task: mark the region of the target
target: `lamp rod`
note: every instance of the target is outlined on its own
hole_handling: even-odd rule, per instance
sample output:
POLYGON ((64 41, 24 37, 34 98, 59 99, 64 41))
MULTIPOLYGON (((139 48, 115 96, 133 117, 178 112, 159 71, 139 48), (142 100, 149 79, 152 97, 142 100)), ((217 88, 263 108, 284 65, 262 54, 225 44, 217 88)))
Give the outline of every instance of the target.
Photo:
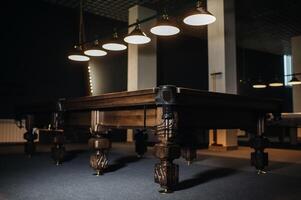
POLYGON ((158 14, 154 14, 156 15, 153 15, 149 17, 145 18, 141 20, 136 20, 138 21, 127 26, 127 28, 129 28, 135 26, 139 24, 142 24, 147 22, 153 19, 157 18, 158 14))
MULTIPOLYGON (((136 22, 129 25, 124 28, 118 30, 124 30, 125 33, 128 29, 129 28, 135 26, 139 24, 142 24, 147 22, 158 17, 159 16, 161 15, 157 14, 155 15, 153 15, 149 17, 145 18, 141 20, 137 20, 136 22)), ((81 46, 87 44, 92 43, 96 40, 100 40, 104 37, 100 38, 98 38, 94 40, 90 41, 81 42, 81 43, 77 45, 81 46)), ((114 32, 117 32, 117 28, 114 28, 114 32)))
POLYGON ((300 73, 295 73, 284 75, 287 76, 292 76, 301 75, 301 71, 300 73))
MULTIPOLYGON (((138 24, 137 22, 128 25, 128 26, 119 29, 120 33, 122 31, 127 32, 130 27, 136 26, 136 25, 145 23, 160 16, 166 12, 163 11, 149 17, 139 20, 138 24)), ((96 40, 100 40, 104 38, 106 36, 104 36, 100 38, 96 38, 95 40, 89 41, 85 41, 78 44, 78 45, 82 45, 80 46, 87 44, 92 43, 96 40)), ((195 7, 195 4, 189 3, 185 3, 181 5, 181 11, 183 7, 188 8, 195 7)), ((171 12, 170 10, 169 13, 173 13, 175 14, 179 13, 178 6, 177 8, 173 8, 171 12)), ((139 3, 138 5, 140 5, 139 3)), ((84 12, 84 9, 83 10, 84 12)))

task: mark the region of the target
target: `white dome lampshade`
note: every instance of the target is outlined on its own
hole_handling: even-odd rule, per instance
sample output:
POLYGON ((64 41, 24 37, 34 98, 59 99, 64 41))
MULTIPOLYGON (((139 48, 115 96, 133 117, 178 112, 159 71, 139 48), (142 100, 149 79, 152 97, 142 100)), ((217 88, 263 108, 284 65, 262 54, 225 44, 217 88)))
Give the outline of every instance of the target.
POLYGON ((277 76, 276 76, 272 82, 270 83, 269 84, 270 87, 280 87, 284 85, 283 82, 284 81, 280 81, 277 76))
POLYGON ((74 50, 69 54, 68 59, 74 61, 78 61, 82 62, 89 61, 90 59, 89 57, 83 54, 82 47, 80 46, 74 46, 74 50))
POLYGON ((184 18, 183 22, 188 25, 195 26, 201 26, 210 24, 216 21, 216 17, 213 15, 203 6, 202 5, 200 1, 198 1, 197 4, 196 8, 192 11, 184 18))
POLYGON ((169 19, 168 15, 167 14, 163 14, 161 19, 158 20, 156 26, 152 27, 150 30, 150 32, 156 35, 161 36, 170 36, 178 34, 180 31, 181 30, 177 27, 175 22, 169 19))
POLYGON ((124 39, 124 41, 130 44, 145 44, 150 42, 151 40, 141 29, 139 24, 137 21, 137 24, 133 31, 127 35, 124 39))
POLYGON ((301 81, 295 76, 291 77, 293 78, 287 83, 290 85, 300 85, 301 83, 301 81))
POLYGON ((273 87, 280 87, 284 85, 282 82, 273 82, 268 84, 270 85, 268 86, 273 87))
POLYGON ((263 89, 267 87, 267 86, 260 78, 255 84, 254 83, 252 87, 256 89, 263 89))
POLYGON ((98 40, 96 40, 91 47, 85 50, 84 53, 85 55, 93 57, 99 57, 107 55, 107 52, 100 48, 98 40))
POLYGON ((102 45, 102 48, 106 50, 115 51, 119 51, 126 50, 127 48, 126 44, 123 43, 125 42, 120 41, 120 38, 119 40, 117 32, 114 32, 113 37, 112 39, 102 45))

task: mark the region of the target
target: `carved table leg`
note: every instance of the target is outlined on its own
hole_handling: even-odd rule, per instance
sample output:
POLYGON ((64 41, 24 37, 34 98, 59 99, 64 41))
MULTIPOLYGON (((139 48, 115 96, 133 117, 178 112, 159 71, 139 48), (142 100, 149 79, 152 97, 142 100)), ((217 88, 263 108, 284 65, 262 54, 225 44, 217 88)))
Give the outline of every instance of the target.
POLYGON ((35 150, 35 145, 34 140, 37 139, 37 133, 34 132, 34 119, 33 115, 28 115, 26 118, 26 128, 27 132, 25 133, 24 134, 23 138, 27 141, 24 145, 24 151, 27 156, 30 157, 34 154, 35 150))
POLYGON ((181 150, 181 156, 186 160, 188 165, 190 165, 196 158, 197 157, 196 153, 196 149, 192 147, 182 147, 181 150))
POLYGON ((162 106, 162 116, 161 121, 157 128, 156 135, 157 133, 160 143, 155 145, 154 152, 156 157, 160 159, 160 163, 155 164, 155 173, 154 177, 156 183, 159 183, 162 189, 164 189, 159 192, 164 193, 169 193, 173 191, 178 183, 179 177, 179 169, 178 165, 174 164, 172 160, 179 158, 181 153, 180 147, 175 142, 178 126, 178 117, 177 113, 174 109, 176 104, 176 99, 177 91, 176 87, 172 86, 160 86, 157 92, 156 101, 156 105, 162 106))
POLYGON ((160 185, 163 190, 158 191, 161 193, 171 193, 176 185, 178 184, 179 178, 179 169, 178 165, 173 163, 173 160, 180 157, 180 148, 177 144, 167 143, 162 142, 160 143, 155 145, 155 156, 159 158, 160 159, 160 163, 155 164, 155 171, 154 178, 156 183, 160 184, 160 185))
POLYGON ((100 133, 96 133, 94 137, 89 140, 89 146, 96 152, 90 156, 90 166, 96 171, 96 175, 98 176, 103 174, 104 170, 108 167, 108 162, 107 153, 111 146, 111 143, 109 139, 104 137, 104 135, 100 133))
POLYGON ((52 156, 53 160, 55 161, 56 165, 62 164, 65 158, 65 149, 64 144, 65 138, 63 134, 63 132, 55 132, 54 130, 54 134, 55 134, 53 142, 54 142, 54 147, 51 148, 52 156))
POLYGON ((134 136, 135 142, 135 152, 137 153, 137 157, 139 158, 144 156, 143 155, 147 152, 147 139, 148 137, 145 129, 138 129, 137 131, 136 129, 135 138, 134 136))
POLYGON ((198 138, 196 137, 195 130, 191 128, 191 129, 186 128, 182 130, 178 130, 178 132, 182 132, 186 134, 178 134, 178 140, 181 147, 181 157, 185 159, 186 160, 188 165, 192 164, 193 161, 196 160, 197 156, 196 150, 197 148, 197 144, 198 138))
POLYGON ((264 170, 265 167, 268 166, 268 153, 264 152, 264 149, 268 146, 269 142, 268 139, 263 136, 265 125, 265 120, 264 118, 260 118, 258 121, 257 128, 257 135, 253 138, 250 141, 250 145, 252 149, 253 147, 255 151, 251 153, 251 165, 256 167, 255 168, 257 169, 257 173, 260 174, 262 174, 267 173, 264 170))
POLYGON ((35 145, 34 140, 37 139, 37 135, 36 133, 32 133, 32 131, 30 132, 26 132, 24 135, 24 139, 28 140, 27 141, 24 145, 24 151, 27 156, 28 154, 28 157, 31 157, 35 152, 35 145))

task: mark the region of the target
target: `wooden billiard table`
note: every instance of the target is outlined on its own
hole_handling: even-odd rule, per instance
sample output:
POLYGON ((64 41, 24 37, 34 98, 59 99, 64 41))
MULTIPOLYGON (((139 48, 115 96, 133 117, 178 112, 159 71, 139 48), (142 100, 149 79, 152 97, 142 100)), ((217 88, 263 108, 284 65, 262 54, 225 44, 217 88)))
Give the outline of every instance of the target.
MULTIPOLYGON (((139 134, 137 136, 138 144, 145 144, 143 135, 149 130, 153 131, 157 136, 159 141, 154 148, 154 155, 161 161, 155 165, 155 172, 154 174, 155 182, 159 183, 164 192, 171 192, 178 182, 179 166, 173 163, 173 160, 179 158, 181 154, 188 160, 195 158, 195 152, 189 142, 193 142, 190 138, 193 129, 242 129, 255 134, 250 144, 255 150, 252 154, 252 163, 260 172, 267 165, 268 159, 267 155, 264 151, 267 141, 263 136, 265 124, 268 113, 272 113, 276 120, 280 115, 282 106, 281 101, 275 100, 258 99, 244 96, 219 93, 177 87, 169 85, 165 85, 151 89, 104 94, 97 96, 92 96, 64 99, 60 99, 56 105, 48 109, 38 106, 34 109, 25 111, 30 116, 42 111, 53 112, 53 116, 52 126, 56 129, 63 129, 65 121, 64 118, 74 113, 89 113, 91 125, 91 132, 93 136, 89 141, 89 146, 95 151, 90 159, 90 165, 96 170, 97 174, 102 174, 108 165, 107 153, 111 145, 110 141, 107 136, 111 129, 140 129, 139 134)), ((138 154, 142 155, 144 152, 143 148, 138 148, 138 154)), ((27 129, 29 130, 34 126, 29 123, 27 129)), ((75 120, 74 123, 80 123, 75 120)), ((69 118, 69 122, 73 120, 69 118)))

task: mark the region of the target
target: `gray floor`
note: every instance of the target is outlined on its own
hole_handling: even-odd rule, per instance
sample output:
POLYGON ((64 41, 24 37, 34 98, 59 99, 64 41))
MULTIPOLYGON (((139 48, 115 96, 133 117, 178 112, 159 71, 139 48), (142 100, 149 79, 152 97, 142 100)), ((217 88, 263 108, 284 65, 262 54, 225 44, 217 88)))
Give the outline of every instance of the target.
POLYGON ((258 176, 249 165, 250 161, 246 159, 201 155, 198 161, 191 166, 187 166, 185 162, 180 159, 176 161, 180 166, 180 182, 176 192, 171 194, 163 195, 158 193, 159 186, 153 182, 153 166, 157 161, 149 152, 145 159, 137 160, 133 152, 133 148, 126 145, 117 145, 110 153, 111 166, 109 171, 103 176, 98 177, 91 175, 95 172, 88 166, 89 152, 85 151, 79 152, 73 157, 62 165, 57 167, 52 162, 48 152, 39 153, 30 159, 21 154, 0 155, 0 199, 29 199, 33 200, 52 199, 112 199, 116 200, 133 199, 179 199, 184 200, 188 199, 217 200, 227 199, 231 200, 240 199, 249 200, 271 199, 275 200, 280 199, 301 199, 301 165, 296 163, 272 162, 269 168, 270 172, 266 175, 258 176))

